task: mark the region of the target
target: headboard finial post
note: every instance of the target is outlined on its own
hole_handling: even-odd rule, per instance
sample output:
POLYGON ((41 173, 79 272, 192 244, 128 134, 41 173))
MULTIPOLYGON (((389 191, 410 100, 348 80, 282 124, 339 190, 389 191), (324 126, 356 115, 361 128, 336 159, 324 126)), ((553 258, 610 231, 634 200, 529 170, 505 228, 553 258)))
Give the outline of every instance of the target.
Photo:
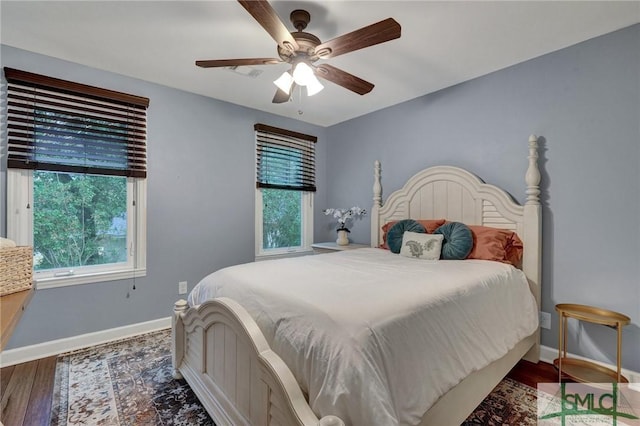
POLYGON ((525 176, 525 180, 527 185, 526 193, 527 197, 525 205, 540 205, 540 190, 539 185, 541 177, 537 162, 538 158, 538 138, 534 135, 529 136, 529 153, 528 157, 529 161, 529 165, 525 176))
POLYGON ((374 178, 373 193, 373 197, 374 205, 380 207, 381 205, 382 196, 381 175, 381 164, 379 160, 374 160, 374 178))
POLYGON ((378 247, 380 240, 380 234, 379 211, 382 205, 382 196, 381 173, 381 164, 379 160, 374 160, 374 174, 373 197, 373 205, 371 211, 371 242, 370 240, 371 247, 378 247))
MULTIPOLYGON (((542 239, 541 224, 542 220, 539 185, 541 177, 538 165, 538 138, 532 134, 529 139, 529 165, 525 177, 527 187, 526 192, 527 197, 523 212, 524 228, 521 237, 524 244, 524 249, 522 263, 522 270, 526 274, 532 293, 536 300, 539 310, 541 306, 541 273, 542 239)), ((525 359, 536 363, 540 357, 540 338, 538 330, 536 344, 525 356, 525 359)))

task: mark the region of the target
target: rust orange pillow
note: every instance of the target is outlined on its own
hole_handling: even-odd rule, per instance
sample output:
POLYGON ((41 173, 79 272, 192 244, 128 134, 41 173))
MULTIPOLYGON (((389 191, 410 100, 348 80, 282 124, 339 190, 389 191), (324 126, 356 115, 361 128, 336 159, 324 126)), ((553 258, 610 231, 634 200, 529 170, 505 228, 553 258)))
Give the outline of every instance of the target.
POLYGON ((474 244, 471 252, 466 258, 471 259, 491 260, 505 263, 509 263, 519 268, 521 263, 523 251, 523 243, 515 232, 508 230, 482 226, 474 225, 469 225, 474 239, 474 244))
MULTIPOLYGON (((425 227, 427 233, 431 234, 439 227, 446 223, 446 219, 439 219, 435 220, 415 220, 425 227)), ((391 221, 382 226, 383 236, 383 244, 379 247, 385 249, 389 249, 386 242, 388 230, 399 221, 391 221)))

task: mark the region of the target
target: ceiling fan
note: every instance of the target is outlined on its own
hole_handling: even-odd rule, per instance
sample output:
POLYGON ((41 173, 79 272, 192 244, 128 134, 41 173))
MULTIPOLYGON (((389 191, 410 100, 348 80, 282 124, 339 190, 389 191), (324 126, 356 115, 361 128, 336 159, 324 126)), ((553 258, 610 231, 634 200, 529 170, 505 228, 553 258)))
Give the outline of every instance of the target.
POLYGON ((401 34, 401 27, 394 19, 389 18, 335 38, 324 43, 315 35, 303 31, 310 21, 310 15, 307 11, 298 9, 290 13, 290 20, 297 31, 290 32, 267 0, 237 0, 269 34, 278 44, 277 50, 279 58, 260 58, 205 60, 196 60, 196 65, 204 68, 278 64, 283 63, 291 64, 291 69, 283 73, 274 83, 278 88, 272 102, 281 103, 288 101, 295 86, 306 86, 308 96, 318 93, 324 87, 317 78, 318 77, 332 82, 361 95, 368 93, 374 88, 373 84, 340 69, 327 64, 313 65, 320 59, 326 59, 399 38, 401 34))

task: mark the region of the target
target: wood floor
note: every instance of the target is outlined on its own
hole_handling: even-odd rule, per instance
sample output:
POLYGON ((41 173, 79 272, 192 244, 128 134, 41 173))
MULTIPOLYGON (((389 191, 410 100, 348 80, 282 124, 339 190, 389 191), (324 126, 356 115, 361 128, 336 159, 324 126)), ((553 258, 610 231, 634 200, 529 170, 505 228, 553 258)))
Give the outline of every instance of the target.
MULTIPOLYGON (((0 369, 1 386, 0 393, 2 402, 0 420, 5 426, 45 426, 49 424, 55 372, 56 356, 0 369)), ((536 387, 537 383, 552 382, 557 381, 557 373, 552 365, 542 362, 535 364, 525 361, 521 361, 507 376, 532 387, 536 387)))
POLYGON ((56 356, 11 366, 0 369, 0 385, 1 405, 0 422, 6 426, 32 426, 49 425, 56 361, 56 356))

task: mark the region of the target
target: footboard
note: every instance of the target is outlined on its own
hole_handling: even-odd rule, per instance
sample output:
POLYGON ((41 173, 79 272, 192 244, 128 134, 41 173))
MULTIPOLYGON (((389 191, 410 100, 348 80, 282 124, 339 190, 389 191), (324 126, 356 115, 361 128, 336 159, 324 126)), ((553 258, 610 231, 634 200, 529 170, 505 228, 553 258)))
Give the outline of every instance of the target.
POLYGON ((326 416, 319 420, 308 404, 291 371, 277 354, 272 351, 258 326, 250 315, 236 302, 228 298, 217 298, 190 309, 184 299, 175 303, 172 327, 172 360, 175 377, 184 377, 201 402, 218 426, 231 425, 296 425, 345 426, 341 419, 334 416, 326 416))

